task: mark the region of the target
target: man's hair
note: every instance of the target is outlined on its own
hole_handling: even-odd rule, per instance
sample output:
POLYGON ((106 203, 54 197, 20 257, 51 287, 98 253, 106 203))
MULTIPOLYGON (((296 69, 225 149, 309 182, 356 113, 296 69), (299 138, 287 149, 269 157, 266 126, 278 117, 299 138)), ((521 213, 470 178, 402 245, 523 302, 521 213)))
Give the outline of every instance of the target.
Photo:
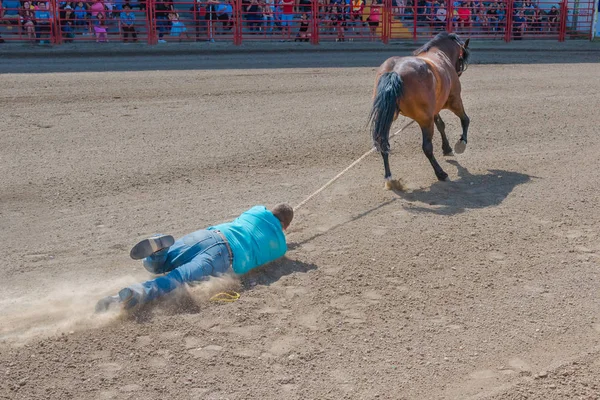
POLYGON ((290 225, 294 215, 293 208, 286 203, 282 203, 275 206, 271 211, 275 217, 279 219, 285 229, 290 225))

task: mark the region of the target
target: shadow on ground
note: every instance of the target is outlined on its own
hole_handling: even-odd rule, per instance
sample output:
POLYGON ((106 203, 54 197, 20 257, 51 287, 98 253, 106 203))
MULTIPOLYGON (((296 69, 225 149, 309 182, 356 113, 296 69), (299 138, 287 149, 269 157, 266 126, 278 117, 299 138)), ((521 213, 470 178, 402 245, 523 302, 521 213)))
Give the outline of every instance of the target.
POLYGON ((251 290, 254 286, 259 285, 268 286, 278 281, 283 277, 297 272, 304 273, 318 268, 315 264, 305 263, 298 260, 294 260, 284 257, 283 258, 251 271, 247 274, 241 277, 241 283, 244 291, 251 290))
POLYGON ((457 167, 459 179, 447 182, 436 182, 430 187, 408 192, 395 192, 399 197, 411 204, 406 209, 411 212, 424 212, 445 215, 452 215, 461 213, 471 209, 478 209, 497 206, 503 202, 516 186, 527 183, 531 180, 531 176, 521 173, 503 170, 490 170, 485 174, 472 174, 455 160, 446 161, 457 167))

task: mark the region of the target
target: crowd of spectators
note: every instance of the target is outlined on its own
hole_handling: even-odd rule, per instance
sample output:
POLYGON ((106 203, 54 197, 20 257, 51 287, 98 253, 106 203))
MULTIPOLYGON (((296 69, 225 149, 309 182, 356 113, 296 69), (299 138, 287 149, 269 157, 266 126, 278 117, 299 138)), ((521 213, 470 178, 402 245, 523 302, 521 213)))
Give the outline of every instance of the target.
MULTIPOLYGON (((344 41, 349 31, 354 35, 367 35, 371 38, 377 37, 383 11, 382 0, 318 0, 314 6, 310 0, 241 0, 240 19, 236 18, 235 2, 228 0, 188 0, 184 1, 162 0, 153 0, 155 21, 154 26, 159 43, 165 43, 169 40, 203 40, 214 41, 217 36, 231 34, 236 20, 241 21, 243 33, 250 35, 279 35, 285 40, 309 41, 314 21, 318 23, 320 34, 335 34, 338 41, 344 41)), ((147 34, 147 0, 102 0, 66 1, 1 0, 0 22, 15 34, 26 36, 32 42, 44 43, 49 40, 51 35, 61 35, 63 41, 72 41, 77 35, 90 36, 98 42, 107 42, 111 36, 126 42, 131 41, 136 42, 141 31, 147 34)), ((507 21, 507 1, 404 0, 392 0, 392 17, 406 25, 415 23, 420 26, 428 26, 432 31, 446 29, 450 23, 455 32, 503 32, 507 21)), ((534 1, 513 0, 512 7, 513 35, 517 38, 528 32, 558 31, 559 22, 559 4, 554 4, 549 8, 540 6, 534 1)))

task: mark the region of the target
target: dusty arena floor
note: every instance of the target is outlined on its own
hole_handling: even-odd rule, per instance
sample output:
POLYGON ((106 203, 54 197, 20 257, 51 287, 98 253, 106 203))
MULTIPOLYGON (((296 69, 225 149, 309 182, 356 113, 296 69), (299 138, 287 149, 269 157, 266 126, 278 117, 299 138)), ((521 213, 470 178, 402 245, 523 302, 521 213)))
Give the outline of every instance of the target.
MULTIPOLYGON (((452 182, 438 183, 421 149, 419 128, 413 126, 392 141, 391 169, 409 185, 409 192, 384 191, 382 160, 375 153, 298 211, 287 238, 291 248, 287 257, 241 279, 218 278, 134 315, 93 316, 94 302, 127 284, 149 278, 139 263, 128 258, 130 246, 155 231, 177 236, 232 218, 255 204, 299 203, 371 147, 366 125, 375 67, 390 54, 381 53, 264 55, 201 57, 12 60, 0 67, 2 133, 0 137, 0 241, 3 247, 0 274, 0 399, 600 399, 600 256, 598 189, 600 74, 590 54, 474 54, 476 62, 463 76, 463 97, 471 122, 468 150, 460 156, 443 158, 438 134, 434 141, 436 155, 452 182), (206 298, 228 286, 242 293, 239 302, 214 304, 206 298)), ((459 137, 459 120, 443 111, 451 143, 459 137)))

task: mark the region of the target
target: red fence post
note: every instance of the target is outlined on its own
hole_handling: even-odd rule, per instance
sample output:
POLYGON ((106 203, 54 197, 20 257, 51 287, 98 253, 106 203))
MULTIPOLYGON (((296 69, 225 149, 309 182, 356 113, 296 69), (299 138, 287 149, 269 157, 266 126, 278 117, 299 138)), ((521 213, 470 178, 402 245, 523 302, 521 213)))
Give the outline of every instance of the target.
MULTIPOLYGON (((384 0, 382 5, 382 9, 380 14, 381 32, 381 39, 384 44, 388 44, 391 36, 392 13, 391 0, 384 0)), ((373 7, 373 5, 370 6, 373 7)))
POLYGON ((417 2, 418 4, 417 0, 413 0, 413 40, 416 40, 417 36, 417 2))
POLYGON ((312 5, 313 27, 311 37, 311 43, 314 45, 318 45, 320 42, 320 7, 319 0, 313 0, 312 5))
POLYGON ((559 36, 559 42, 564 42, 566 37, 566 28, 567 24, 568 12, 567 2, 563 0, 560 4, 560 15, 559 36))
POLYGON ((57 0, 51 0, 49 3, 50 10, 48 10, 50 15, 52 16, 52 20, 50 23, 50 42, 54 44, 62 44, 62 33, 60 21, 60 14, 59 5, 57 0))
POLYGON ((505 42, 510 42, 511 40, 512 35, 513 19, 514 10, 513 9, 513 0, 506 0, 506 12, 505 16, 506 20, 505 42))
POLYGON ((146 0, 146 22, 148 33, 147 41, 149 45, 153 45, 157 44, 157 38, 155 20, 155 11, 154 13, 155 7, 154 0, 146 0))
POLYGON ((242 19, 242 5, 241 0, 233 0, 233 5, 234 33, 234 45, 241 45, 242 41, 242 32, 243 28, 242 19))

